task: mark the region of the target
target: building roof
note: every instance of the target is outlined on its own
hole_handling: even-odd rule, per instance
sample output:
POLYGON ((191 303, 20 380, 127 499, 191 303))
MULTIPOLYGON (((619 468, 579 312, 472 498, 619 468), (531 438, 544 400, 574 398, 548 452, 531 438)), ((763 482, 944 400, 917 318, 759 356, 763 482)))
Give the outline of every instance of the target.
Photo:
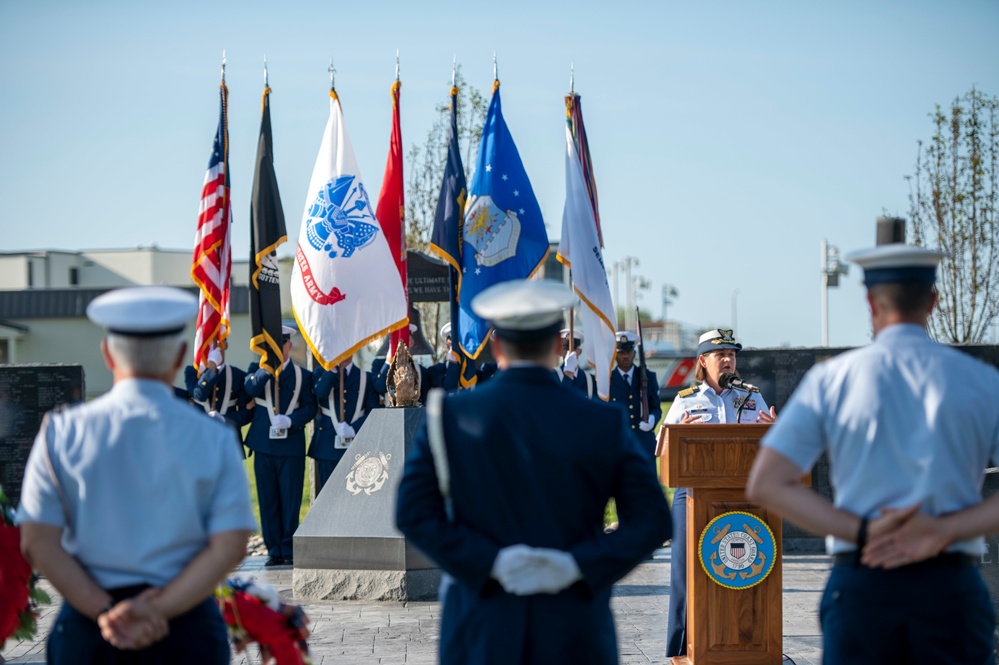
POLYGON ((28 326, 4 319, 0 319, 0 328, 6 328, 14 330, 21 332, 29 332, 30 330, 28 326))
MULTIPOLYGON (((86 318, 86 308, 93 299, 113 289, 86 289, 72 288, 70 289, 31 289, 11 291, 0 291, 0 310, 6 319, 61 318, 86 318)), ((232 285, 230 297, 231 314, 247 314, 249 310, 249 287, 232 285)), ((191 286, 183 289, 196 295, 199 291, 197 287, 191 286)), ((20 326, 9 321, 0 320, 5 326, 16 328, 20 326)))

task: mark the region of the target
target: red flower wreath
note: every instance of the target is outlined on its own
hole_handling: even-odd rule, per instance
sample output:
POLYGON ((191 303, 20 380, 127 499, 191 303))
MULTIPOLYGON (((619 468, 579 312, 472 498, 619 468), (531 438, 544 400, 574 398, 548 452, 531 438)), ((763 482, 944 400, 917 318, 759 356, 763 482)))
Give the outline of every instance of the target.
POLYGON ((50 598, 41 590, 36 588, 31 566, 22 555, 20 549, 20 529, 13 525, 13 513, 8 509, 6 497, 0 487, 0 650, 7 639, 13 637, 20 640, 32 638, 37 633, 37 614, 36 607, 39 602, 50 602, 50 598))
POLYGON ((237 653, 243 652, 250 643, 256 642, 260 645, 261 662, 265 664, 273 662, 277 665, 312 665, 307 640, 310 634, 307 626, 309 620, 300 606, 281 603, 277 598, 277 593, 270 585, 256 583, 252 580, 235 578, 225 581, 216 591, 215 597, 231 636, 237 653))

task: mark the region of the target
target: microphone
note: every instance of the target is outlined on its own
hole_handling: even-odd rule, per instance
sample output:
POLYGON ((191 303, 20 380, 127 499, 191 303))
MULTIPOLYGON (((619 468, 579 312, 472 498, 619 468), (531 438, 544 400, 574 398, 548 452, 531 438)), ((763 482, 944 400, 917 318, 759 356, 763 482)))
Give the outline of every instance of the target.
POLYGON ((761 393, 760 388, 745 382, 735 373, 725 372, 719 378, 719 384, 722 388, 739 390, 743 391, 761 393))

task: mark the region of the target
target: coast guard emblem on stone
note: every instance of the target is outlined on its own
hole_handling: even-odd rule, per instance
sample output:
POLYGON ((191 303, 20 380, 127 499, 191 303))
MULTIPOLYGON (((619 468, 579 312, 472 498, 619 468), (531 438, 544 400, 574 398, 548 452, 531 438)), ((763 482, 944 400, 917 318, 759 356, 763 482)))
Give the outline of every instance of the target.
POLYGON ((496 206, 491 196, 485 195, 473 200, 465 217, 464 230, 464 240, 474 247, 476 265, 492 267, 509 258, 513 257, 516 253, 521 230, 521 225, 516 210, 503 210, 496 206))
POLYGON ((359 494, 362 490, 367 496, 381 489, 388 477, 388 463, 392 456, 391 454, 379 453, 375 457, 371 452, 355 455, 355 462, 346 478, 346 489, 354 495, 359 494))
POLYGON ((702 532, 698 549, 700 562, 709 578, 721 586, 732 589, 745 589, 757 585, 767 577, 773 568, 776 556, 776 541, 768 525, 756 516, 749 513, 735 511, 722 514, 712 520, 702 532))
POLYGON ((338 256, 330 236, 334 236, 344 258, 348 258, 356 251, 372 243, 376 237, 379 230, 362 183, 355 184, 355 176, 339 176, 328 182, 320 191, 309 209, 307 224, 307 237, 311 246, 317 250, 325 252, 332 258, 338 256))

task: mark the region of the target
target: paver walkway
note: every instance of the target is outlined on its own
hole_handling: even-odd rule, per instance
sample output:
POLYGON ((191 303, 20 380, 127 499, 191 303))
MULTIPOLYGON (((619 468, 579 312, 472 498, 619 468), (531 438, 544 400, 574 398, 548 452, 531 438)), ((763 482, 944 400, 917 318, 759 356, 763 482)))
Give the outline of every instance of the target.
MULTIPOLYGON (((278 589, 283 599, 301 604, 310 618, 313 632, 310 642, 315 665, 386 665, 390 664, 429 665, 436 663, 437 640, 439 635, 439 604, 434 602, 303 601, 292 598, 292 572, 290 568, 263 568, 264 557, 250 557, 241 565, 240 574, 250 574, 278 589)), ((612 602, 617 628, 621 665, 664 664, 666 619, 669 589, 670 552, 669 548, 656 551, 654 558, 641 564, 615 586, 612 602)), ((789 555, 784 557, 783 624, 785 662, 800 665, 821 665, 821 641, 817 615, 819 598, 831 565, 829 557, 821 555, 789 555)), ((38 641, 11 643, 0 654, 10 663, 44 663, 44 640, 56 615, 58 603, 43 607, 38 641)), ((253 646, 250 654, 234 655, 232 662, 241 665, 256 665, 260 661, 253 646)))

